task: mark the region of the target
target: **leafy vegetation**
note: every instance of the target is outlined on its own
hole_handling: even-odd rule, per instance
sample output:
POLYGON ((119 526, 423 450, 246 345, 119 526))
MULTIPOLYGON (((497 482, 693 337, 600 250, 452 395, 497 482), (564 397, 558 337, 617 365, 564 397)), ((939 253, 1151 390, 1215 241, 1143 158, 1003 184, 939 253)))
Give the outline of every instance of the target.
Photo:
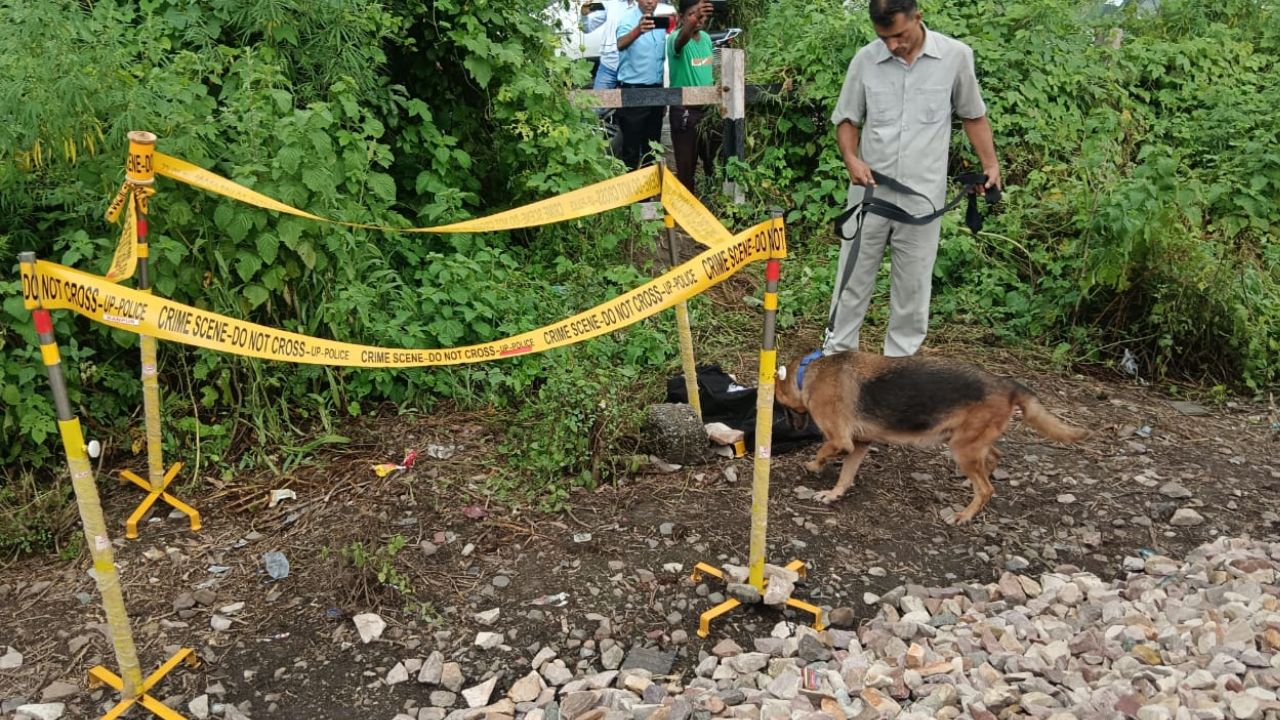
POLYGON ((397 563, 396 557, 408 544, 408 540, 400 533, 385 539, 380 538, 369 541, 354 540, 334 551, 327 547, 321 548, 321 557, 333 566, 332 574, 345 602, 350 605, 364 606, 377 605, 380 598, 384 595, 403 607, 406 614, 431 625, 440 622, 439 612, 430 603, 418 599, 415 589, 415 579, 405 573, 397 563))
MULTIPOLYGON (((553 55, 556 44, 544 21, 515 3, 230 0, 69 3, 27 0, 5 11, 0 99, 0 246, 102 273, 119 232, 100 218, 120 179, 125 133, 134 128, 154 131, 162 148, 299 207, 350 220, 407 226, 461 219, 551 196, 619 173, 594 114, 567 101, 567 90, 584 82, 587 71, 553 55)), ((446 347, 497 339, 563 318, 632 287, 651 271, 630 257, 656 234, 625 210, 548 229, 489 235, 413 236, 355 231, 281 217, 162 180, 153 208, 151 259, 157 292, 177 300, 305 334, 392 347, 446 347)), ((477 408, 517 406, 549 377, 603 387, 612 367, 664 363, 670 354, 660 322, 591 346, 592 364, 571 361, 578 349, 472 367, 398 372, 265 364, 162 344, 167 454, 200 459, 194 475, 288 460, 260 448, 305 445, 303 438, 331 435, 341 419, 391 404, 428 410, 440 401, 477 408)), ((140 400, 135 337, 58 313, 55 321, 76 409, 118 462, 139 458, 132 433, 140 400)), ((4 301, 0 387, 5 400, 0 460, 10 481, 60 465, 51 404, 13 264, 0 286, 4 301)), ((535 462, 577 478, 590 461, 572 444, 535 462)), ((510 475, 535 453, 514 453, 510 475)))
MULTIPOLYGON (((527 5, 489 0, 99 0, 10 2, 0 25, 0 255, 26 250, 88 271, 104 271, 118 235, 100 216, 120 181, 126 132, 146 128, 160 136, 160 148, 300 207, 348 220, 408 226, 456 220, 554 195, 619 173, 592 112, 569 103, 566 91, 585 82, 588 70, 557 57, 550 29, 527 5)), ((923 3, 929 26, 973 44, 1009 187, 1005 205, 976 238, 948 217, 937 272, 937 321, 985 324, 1006 340, 1054 345, 1063 364, 1109 361, 1128 348, 1153 377, 1196 379, 1261 392, 1280 381, 1280 140, 1272 109, 1280 105, 1280 19, 1262 0, 1163 0, 1159 14, 1103 13, 1077 1, 936 0, 923 3)), ((541 229, 488 235, 414 236, 351 230, 274 215, 162 180, 153 208, 151 255, 157 292, 180 301, 306 334, 391 347, 445 347, 503 338, 588 308, 648 278, 656 229, 625 210, 541 229)), ((167 455, 187 459, 194 477, 264 466, 285 473, 323 443, 340 443, 343 419, 366 413, 453 407, 493 410, 513 419, 490 489, 511 500, 558 508, 574 486, 591 486, 627 469, 638 408, 659 396, 674 355, 669 315, 608 337, 556 352, 458 368, 372 371, 262 363, 162 344, 167 455)), ((838 247, 828 228, 847 185, 828 120, 849 56, 872 37, 863 6, 832 0, 742 0, 733 13, 748 25, 751 82, 785 82, 788 94, 749 110, 748 161, 729 168, 750 192, 747 205, 716 208, 734 228, 757 222, 773 206, 787 207, 794 254, 785 271, 780 327, 810 331, 823 322, 838 247)), ((0 553, 52 545, 74 519, 64 491, 43 480, 59 466, 53 412, 14 264, 0 280, 0 435, 0 553)), ((107 443, 110 464, 139 463, 137 349, 135 337, 59 313, 54 317, 75 407, 90 435, 107 443)), ((755 309, 713 313, 703 297, 693 302, 699 347, 735 357, 756 341, 755 309)), ((972 157, 957 132, 956 166, 972 157)))

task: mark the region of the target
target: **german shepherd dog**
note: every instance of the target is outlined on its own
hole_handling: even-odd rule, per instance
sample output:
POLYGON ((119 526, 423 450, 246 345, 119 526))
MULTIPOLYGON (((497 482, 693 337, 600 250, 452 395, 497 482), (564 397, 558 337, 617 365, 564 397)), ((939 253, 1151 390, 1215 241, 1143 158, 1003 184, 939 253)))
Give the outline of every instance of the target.
POLYGON ((777 372, 776 400, 784 407, 792 427, 803 428, 809 414, 826 439, 805 469, 817 473, 832 457, 847 454, 835 488, 814 495, 821 502, 829 504, 841 498, 850 488, 872 442, 925 446, 947 443, 957 464, 973 486, 974 498, 950 523, 968 523, 994 495, 989 478, 1002 455, 993 444, 1002 436, 1016 408, 1022 409, 1024 420, 1046 438, 1064 443, 1076 443, 1088 434, 1084 429, 1067 425, 1045 409, 1031 390, 1016 381, 989 373, 976 367, 935 358, 913 357, 893 358, 849 350, 812 359, 801 374, 802 357, 793 360, 777 372))

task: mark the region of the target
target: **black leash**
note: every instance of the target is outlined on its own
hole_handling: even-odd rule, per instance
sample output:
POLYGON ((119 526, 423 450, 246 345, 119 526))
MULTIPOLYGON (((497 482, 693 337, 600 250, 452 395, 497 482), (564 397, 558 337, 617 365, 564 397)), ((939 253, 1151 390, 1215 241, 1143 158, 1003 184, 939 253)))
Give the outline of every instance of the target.
MULTIPOLYGON (((963 173, 954 180, 967 189, 954 197, 939 210, 928 197, 895 179, 872 170, 871 175, 878 185, 865 187, 862 200, 843 212, 836 220, 836 232, 843 240, 852 240, 855 236, 845 236, 843 226, 851 217, 860 212, 864 215, 868 213, 879 215, 894 221, 912 225, 924 225, 942 216, 967 199, 966 224, 972 232, 978 233, 982 228, 984 218, 977 208, 977 194, 972 190, 973 186, 986 183, 988 179, 984 173, 963 173), (877 187, 883 187, 903 194, 922 198, 935 209, 930 213, 922 216, 915 216, 896 204, 873 196, 877 187)), ((988 205, 999 203, 1002 194, 999 187, 987 188, 985 198, 988 205)), ((857 228, 861 231, 861 217, 857 228)))
MULTIPOLYGON (((860 246, 863 225, 867 214, 874 214, 896 222, 916 226, 928 224, 941 217, 967 199, 966 226, 975 234, 982 230, 984 219, 977 206, 977 193, 973 190, 973 186, 987 183, 988 177, 981 173, 963 173, 954 180, 965 188, 939 210, 928 197, 897 180, 872 170, 871 174, 877 186, 864 186, 863 198, 835 219, 835 232, 842 240, 854 242, 848 253, 844 270, 830 315, 826 333, 828 338, 834 331, 838 300, 853 272, 860 246), (934 210, 922 216, 913 215, 900 206, 881 198, 873 197, 876 187, 883 187, 903 194, 923 198, 934 210), (853 215, 857 215, 856 231, 850 236, 844 234, 844 226, 853 215)), ((986 189, 985 198, 988 206, 998 203, 1002 194, 999 187, 991 187, 986 189)))

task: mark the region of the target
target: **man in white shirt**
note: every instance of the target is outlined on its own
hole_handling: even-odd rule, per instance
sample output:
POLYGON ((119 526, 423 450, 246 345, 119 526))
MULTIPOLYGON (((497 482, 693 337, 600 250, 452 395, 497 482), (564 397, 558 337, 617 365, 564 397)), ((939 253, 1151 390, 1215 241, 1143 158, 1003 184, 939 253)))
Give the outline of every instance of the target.
POLYGON ((617 43, 617 28, 621 19, 635 4, 635 0, 596 0, 582 3, 582 28, 585 33, 591 33, 604 25, 600 50, 599 61, 592 89, 614 89, 620 86, 617 77, 619 54, 617 43), (593 5, 603 5, 603 9, 591 9, 593 5))

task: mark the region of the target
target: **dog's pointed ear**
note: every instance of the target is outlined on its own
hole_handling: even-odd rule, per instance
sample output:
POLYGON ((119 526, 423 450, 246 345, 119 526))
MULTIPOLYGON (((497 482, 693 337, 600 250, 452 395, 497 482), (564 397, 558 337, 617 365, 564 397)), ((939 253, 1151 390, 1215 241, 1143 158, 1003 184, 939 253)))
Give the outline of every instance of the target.
POLYGON ((784 365, 777 368, 777 370, 775 374, 778 380, 785 381, 787 376, 787 367, 784 365))

